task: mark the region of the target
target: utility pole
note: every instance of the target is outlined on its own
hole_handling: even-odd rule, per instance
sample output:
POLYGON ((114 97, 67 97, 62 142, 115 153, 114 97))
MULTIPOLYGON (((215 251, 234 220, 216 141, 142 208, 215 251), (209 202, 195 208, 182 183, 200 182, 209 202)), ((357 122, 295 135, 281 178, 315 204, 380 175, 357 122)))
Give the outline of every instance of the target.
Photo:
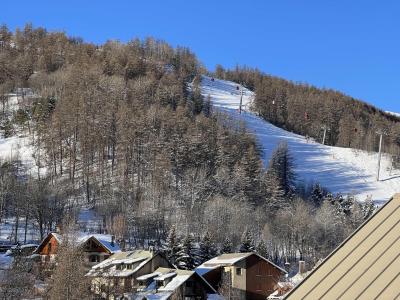
POLYGON ((243 93, 243 85, 240 85, 241 89, 240 96, 239 113, 240 115, 242 111, 242 107, 243 93))
POLYGON ((382 145, 383 139, 383 135, 386 133, 382 130, 378 130, 380 131, 375 132, 380 135, 379 144, 378 162, 377 171, 377 181, 379 181, 380 175, 380 171, 381 157, 382 145))
POLYGON ((320 127, 324 130, 323 134, 323 138, 322 143, 324 146, 326 137, 326 132, 330 130, 327 126, 323 125, 325 126, 320 127))

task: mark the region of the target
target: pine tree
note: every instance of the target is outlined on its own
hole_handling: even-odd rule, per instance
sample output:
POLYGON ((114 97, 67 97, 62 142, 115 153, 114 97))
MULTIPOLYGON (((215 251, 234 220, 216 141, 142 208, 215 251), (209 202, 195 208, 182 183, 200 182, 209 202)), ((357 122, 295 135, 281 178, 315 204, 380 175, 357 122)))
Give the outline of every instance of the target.
POLYGON ((375 211, 376 207, 372 199, 373 198, 369 196, 365 201, 362 208, 364 216, 364 220, 368 219, 375 211))
POLYGON ((277 148, 273 153, 269 165, 268 172, 273 173, 277 178, 286 195, 288 195, 292 193, 294 189, 295 175, 293 169, 294 168, 293 163, 293 159, 289 152, 287 143, 280 143, 277 148))
POLYGON ((253 238, 250 231, 248 230, 249 229, 245 230, 242 236, 242 239, 239 251, 243 253, 248 252, 254 252, 255 250, 255 248, 253 238))
POLYGON ((289 204, 285 197, 283 189, 282 189, 278 180, 274 174, 266 172, 264 176, 264 183, 263 190, 265 197, 265 203, 267 214, 271 213, 273 214, 278 211, 284 208, 289 206, 289 204))
POLYGON ((200 263, 202 263, 209 260, 217 255, 217 252, 212 242, 211 237, 208 231, 207 231, 204 236, 201 242, 200 243, 199 255, 200 263))
POLYGON ((313 185, 310 197, 309 198, 312 204, 316 207, 320 207, 326 195, 326 193, 319 183, 317 183, 313 185))
POLYGON ((181 249, 180 248, 180 240, 176 233, 176 229, 174 225, 170 227, 170 230, 168 236, 164 245, 163 249, 162 249, 169 261, 173 264, 175 264, 178 254, 178 253, 181 249))
POLYGON ((206 101, 204 102, 203 109, 203 113, 206 117, 210 117, 212 113, 212 106, 211 99, 210 95, 208 95, 206 101))
POLYGON ((195 248, 192 235, 188 234, 183 241, 180 246, 180 251, 177 253, 176 264, 179 269, 190 270, 194 269, 195 267, 199 265, 198 249, 195 248))
POLYGON ((341 199, 343 200, 339 202, 340 206, 340 208, 341 212, 345 214, 346 216, 350 216, 352 209, 353 206, 355 201, 354 197, 350 196, 345 197, 347 198, 341 199))
POLYGON ((261 240, 257 246, 256 252, 263 257, 266 258, 268 257, 268 250, 266 245, 264 241, 265 240, 261 240))
POLYGON ((230 237, 226 237, 224 241, 222 246, 221 253, 232 253, 233 249, 233 245, 230 239, 228 238, 230 237))

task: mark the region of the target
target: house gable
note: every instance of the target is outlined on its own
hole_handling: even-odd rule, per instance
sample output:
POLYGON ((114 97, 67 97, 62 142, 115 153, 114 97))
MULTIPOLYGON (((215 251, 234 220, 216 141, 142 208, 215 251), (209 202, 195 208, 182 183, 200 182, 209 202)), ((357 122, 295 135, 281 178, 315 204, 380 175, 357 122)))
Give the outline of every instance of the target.
POLYGON ((110 255, 112 254, 110 250, 104 246, 101 242, 94 237, 92 236, 84 242, 82 243, 81 248, 86 252, 105 253, 110 255))
POLYGON ((35 251, 35 254, 46 255, 52 255, 56 254, 59 246, 60 242, 56 236, 52 233, 51 233, 47 235, 47 236, 38 247, 35 251))

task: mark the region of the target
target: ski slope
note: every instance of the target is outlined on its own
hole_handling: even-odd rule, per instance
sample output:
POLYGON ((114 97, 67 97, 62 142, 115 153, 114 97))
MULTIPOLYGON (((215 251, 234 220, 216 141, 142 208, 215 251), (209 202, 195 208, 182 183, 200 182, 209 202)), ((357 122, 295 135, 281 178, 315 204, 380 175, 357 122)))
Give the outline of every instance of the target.
POLYGON ((317 182, 333 193, 339 192, 346 195, 350 194, 356 196, 358 200, 363 201, 369 196, 378 203, 384 202, 391 198, 396 192, 400 192, 400 170, 390 170, 390 157, 383 154, 381 166, 380 181, 376 180, 378 154, 357 150, 323 145, 311 140, 307 141, 304 137, 284 130, 275 126, 259 117, 250 111, 250 105, 255 96, 252 92, 244 88, 242 106, 244 112, 239 115, 240 92, 237 88, 237 83, 217 79, 213 80, 209 77, 203 75, 201 86, 202 95, 206 97, 210 95, 214 107, 226 113, 236 120, 245 122, 249 132, 253 132, 263 152, 263 163, 267 166, 273 152, 280 142, 286 141, 294 160, 297 180, 307 185, 317 182))

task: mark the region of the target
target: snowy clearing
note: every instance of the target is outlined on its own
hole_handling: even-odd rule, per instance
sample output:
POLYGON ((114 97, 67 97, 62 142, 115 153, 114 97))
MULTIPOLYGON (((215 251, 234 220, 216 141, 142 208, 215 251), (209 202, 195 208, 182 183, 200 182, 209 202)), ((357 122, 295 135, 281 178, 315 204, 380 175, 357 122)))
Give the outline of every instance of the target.
POLYGON ((209 76, 202 76, 201 91, 204 97, 210 95, 213 106, 225 112, 233 118, 246 124, 249 131, 255 134, 263 154, 264 165, 267 166, 272 153, 281 141, 287 142, 290 151, 294 159, 296 173, 299 181, 308 185, 316 181, 333 193, 352 194, 362 201, 369 196, 378 203, 384 202, 391 198, 396 192, 400 192, 400 170, 390 170, 390 157, 383 154, 380 175, 380 182, 376 180, 378 154, 364 151, 338 147, 326 146, 310 140, 306 141, 305 137, 286 131, 271 124, 249 111, 250 105, 255 96, 252 92, 244 88, 242 106, 245 111, 240 115, 238 111, 241 91, 237 89, 238 83, 216 79, 212 80, 209 76))

